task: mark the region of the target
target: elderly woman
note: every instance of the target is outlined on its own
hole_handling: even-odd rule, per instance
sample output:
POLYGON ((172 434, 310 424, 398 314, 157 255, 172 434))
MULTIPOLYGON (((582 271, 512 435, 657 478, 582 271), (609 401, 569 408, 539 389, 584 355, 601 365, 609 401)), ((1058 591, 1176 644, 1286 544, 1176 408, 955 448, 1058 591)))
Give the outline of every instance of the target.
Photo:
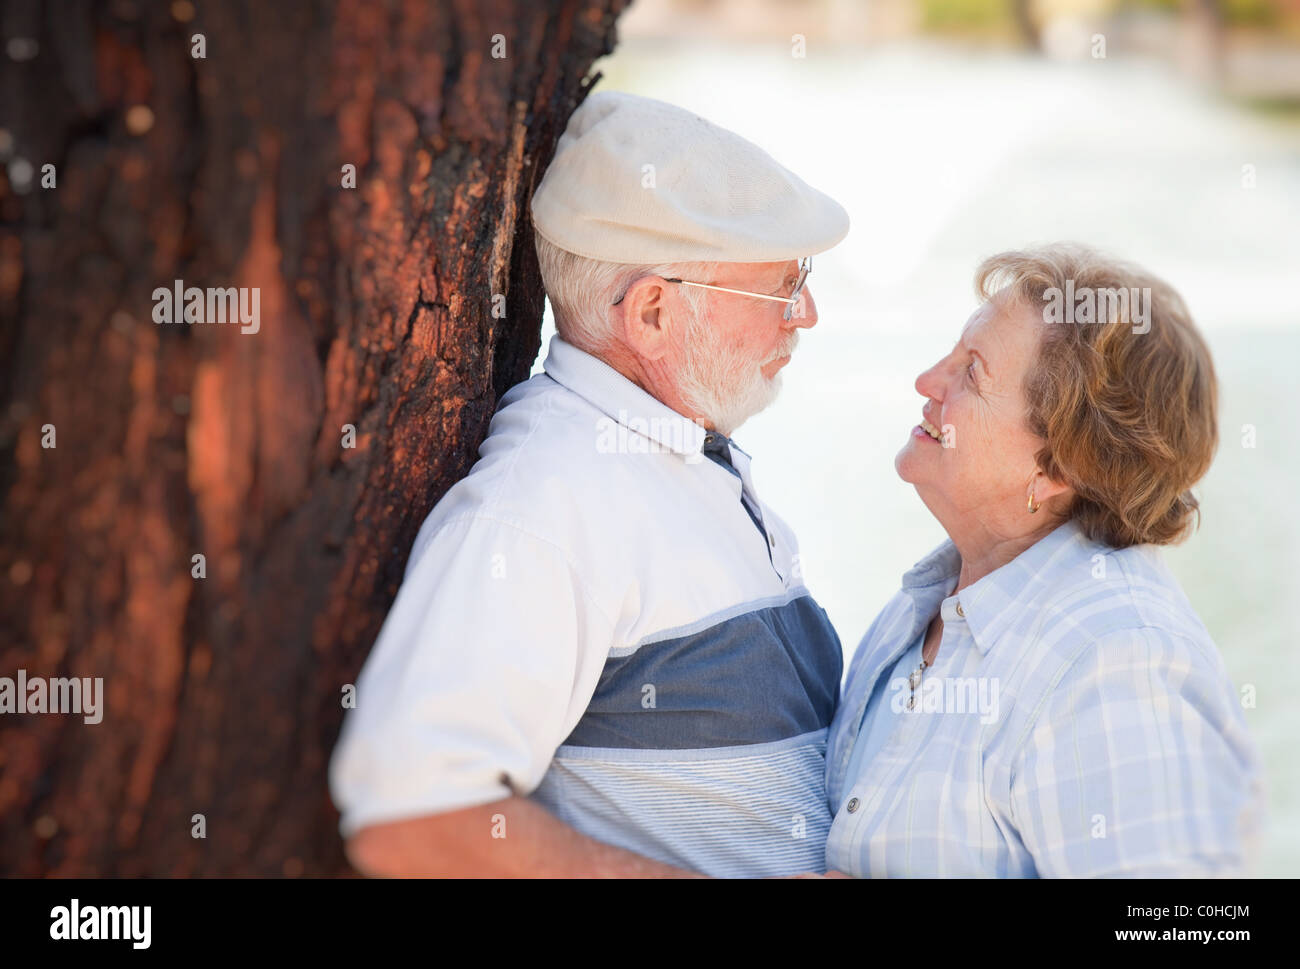
POLYGON ((950 537, 902 578, 902 588, 873 623, 855 655, 828 743, 828 794, 834 819, 827 846, 827 868, 858 876, 1153 876, 1233 873, 1246 866, 1260 801, 1257 759, 1237 698, 1211 637, 1162 561, 1157 547, 1184 539, 1199 512, 1190 488, 1207 471, 1216 447, 1216 382, 1210 355, 1177 293, 1155 277, 1081 247, 1060 245, 993 256, 976 273, 982 305, 968 320, 955 347, 915 381, 925 405, 895 465, 950 537))

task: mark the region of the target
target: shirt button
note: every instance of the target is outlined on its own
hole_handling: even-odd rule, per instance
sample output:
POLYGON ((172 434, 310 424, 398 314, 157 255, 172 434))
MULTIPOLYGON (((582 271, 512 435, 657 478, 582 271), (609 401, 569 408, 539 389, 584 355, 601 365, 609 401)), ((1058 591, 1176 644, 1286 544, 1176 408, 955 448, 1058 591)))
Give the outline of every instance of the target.
POLYGON ((964 618, 965 614, 962 606, 959 600, 956 605, 955 610, 958 616, 964 618))
POLYGON ((855 813, 859 805, 859 800, 856 798, 851 798, 847 805, 847 809, 848 813, 855 813))
POLYGON ((769 534, 769 543, 770 547, 774 548, 775 544, 775 540, 773 536, 769 534))

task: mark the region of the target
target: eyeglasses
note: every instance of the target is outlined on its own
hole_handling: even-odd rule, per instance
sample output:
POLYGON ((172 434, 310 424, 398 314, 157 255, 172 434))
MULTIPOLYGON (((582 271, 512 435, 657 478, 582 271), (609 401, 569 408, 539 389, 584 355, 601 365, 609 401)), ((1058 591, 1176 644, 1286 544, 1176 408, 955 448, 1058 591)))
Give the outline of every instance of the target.
MULTIPOLYGON (((787 304, 783 317, 787 321, 791 319, 794 308, 799 301, 808 276, 811 270, 811 256, 801 261, 799 273, 794 288, 790 297, 781 297, 733 289, 676 278, 665 277, 665 281, 690 286, 783 303, 787 304)), ((621 297, 612 305, 619 305, 625 297, 621 297)))

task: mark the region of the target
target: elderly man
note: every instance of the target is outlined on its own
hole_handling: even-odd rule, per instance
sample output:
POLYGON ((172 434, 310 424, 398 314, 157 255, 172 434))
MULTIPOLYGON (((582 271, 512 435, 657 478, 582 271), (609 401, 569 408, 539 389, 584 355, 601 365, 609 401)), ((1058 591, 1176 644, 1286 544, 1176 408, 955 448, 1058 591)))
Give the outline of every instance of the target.
POLYGON ((739 424, 774 400, 800 331, 818 320, 806 281, 809 257, 836 244, 848 231, 845 211, 745 140, 673 105, 617 93, 592 95, 573 116, 532 203, 536 250, 558 326, 541 374, 511 389, 502 399, 474 468, 432 509, 415 542, 400 592, 364 670, 331 766, 331 786, 351 860, 364 872, 463 875, 662 875, 771 876, 823 870, 829 812, 824 787, 825 741, 839 693, 843 653, 830 621, 803 586, 793 532, 757 497, 748 456, 729 437, 739 424))

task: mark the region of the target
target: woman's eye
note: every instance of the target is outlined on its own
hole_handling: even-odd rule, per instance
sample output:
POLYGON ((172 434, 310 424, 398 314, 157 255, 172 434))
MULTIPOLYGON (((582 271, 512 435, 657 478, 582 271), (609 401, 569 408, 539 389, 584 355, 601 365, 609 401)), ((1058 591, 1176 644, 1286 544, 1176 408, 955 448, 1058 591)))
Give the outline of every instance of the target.
POLYGON ((974 382, 976 378, 975 371, 975 364, 973 363, 968 366, 966 373, 969 379, 974 382))

